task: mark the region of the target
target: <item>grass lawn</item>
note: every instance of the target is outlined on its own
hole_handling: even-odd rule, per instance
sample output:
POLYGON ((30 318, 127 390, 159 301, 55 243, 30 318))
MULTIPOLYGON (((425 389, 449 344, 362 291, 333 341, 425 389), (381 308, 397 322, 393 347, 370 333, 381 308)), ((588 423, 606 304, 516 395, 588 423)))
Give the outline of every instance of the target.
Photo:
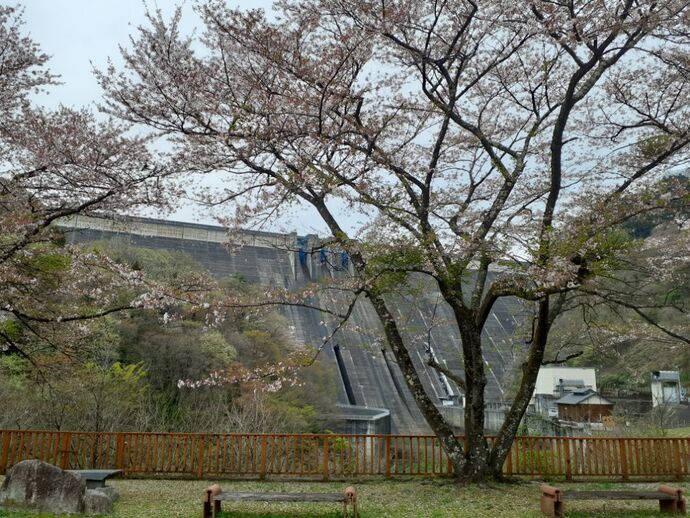
MULTIPOLYGON (((533 482, 493 485, 486 487, 459 487, 445 480, 417 480, 413 481, 367 481, 353 484, 358 490, 362 518, 421 518, 465 517, 469 518, 540 517, 538 483, 533 482)), ((118 488, 121 494, 111 518, 200 518, 203 490, 209 485, 209 481, 153 480, 114 480, 108 483, 118 488)), ((340 508, 333 504, 284 504, 248 503, 236 504, 224 503, 225 508, 233 511, 222 514, 223 518, 335 518, 340 516, 340 508)), ((657 512, 657 501, 576 501, 567 507, 567 517, 622 517, 664 516, 657 512)), ((223 489, 239 491, 341 491, 347 484, 343 482, 319 483, 291 482, 233 482, 221 482, 223 489)), ((635 484, 591 483, 587 484, 555 484, 567 489, 654 489, 658 484, 635 484)), ((0 511, 0 518, 43 518, 49 516, 32 513, 12 513, 0 511)), ((690 483, 678 484, 690 494, 690 483)))
POLYGON ((682 428, 673 428, 665 430, 666 436, 671 437, 676 437, 683 438, 690 437, 690 427, 684 427, 682 428))

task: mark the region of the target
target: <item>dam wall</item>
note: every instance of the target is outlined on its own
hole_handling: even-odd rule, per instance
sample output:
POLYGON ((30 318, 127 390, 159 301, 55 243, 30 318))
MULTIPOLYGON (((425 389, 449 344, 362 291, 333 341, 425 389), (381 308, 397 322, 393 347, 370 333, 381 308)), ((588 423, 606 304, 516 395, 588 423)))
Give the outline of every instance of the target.
MULTIPOLYGON (((349 258, 339 251, 318 250, 311 252, 319 240, 314 236, 248 231, 232 233, 233 248, 226 246, 228 235, 222 227, 142 218, 114 220, 80 216, 61 222, 60 226, 71 243, 95 241, 116 238, 125 240, 133 246, 185 252, 216 277, 236 276, 256 285, 297 290, 309 284, 353 274, 349 258)), ((367 429, 372 432, 421 434, 430 431, 419 411, 392 354, 384 344, 382 327, 370 302, 364 298, 355 305, 348 325, 337 331, 322 353, 339 374, 336 408, 344 415, 359 416, 347 425, 349 429, 367 429), (375 416, 369 425, 362 424, 368 414, 375 416)), ((462 354, 460 338, 450 308, 441 302, 434 281, 422 276, 412 276, 413 295, 398 296, 392 305, 403 330, 406 343, 427 392, 443 413, 459 429, 463 428, 463 394, 454 383, 426 365, 428 341, 436 359, 454 373, 462 375, 462 354)), ((496 429, 500 426, 514 367, 522 357, 524 345, 515 335, 522 307, 515 301, 502 299, 497 302, 487 323, 483 337, 488 380, 487 428, 496 429)), ((295 306, 287 306, 280 309, 289 322, 291 334, 296 342, 316 348, 323 346, 323 336, 330 335, 337 323, 334 318, 316 310, 295 306)), ((347 307, 346 297, 334 290, 321 290, 310 303, 343 312, 347 307)))

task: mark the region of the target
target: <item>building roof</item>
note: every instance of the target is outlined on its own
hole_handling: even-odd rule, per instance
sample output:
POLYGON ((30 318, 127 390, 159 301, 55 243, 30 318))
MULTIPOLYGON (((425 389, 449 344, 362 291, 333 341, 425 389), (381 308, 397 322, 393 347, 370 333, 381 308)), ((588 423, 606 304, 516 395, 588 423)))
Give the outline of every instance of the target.
POLYGON ((577 391, 566 395, 555 402, 556 404, 571 405, 576 405, 580 404, 584 402, 593 396, 597 396, 601 398, 604 402, 603 404, 613 405, 613 403, 607 399, 601 396, 593 390, 589 389, 584 391, 577 391))
POLYGON ((548 365, 540 367, 540 370, 547 371, 556 370, 563 371, 561 370, 580 371, 580 372, 587 371, 593 371, 596 369, 593 367, 575 367, 559 365, 548 365))
POLYGON ((679 371, 652 371, 652 381, 680 381, 679 371))
POLYGON ((559 382, 560 385, 577 386, 584 386, 584 380, 580 379, 560 379, 559 382))

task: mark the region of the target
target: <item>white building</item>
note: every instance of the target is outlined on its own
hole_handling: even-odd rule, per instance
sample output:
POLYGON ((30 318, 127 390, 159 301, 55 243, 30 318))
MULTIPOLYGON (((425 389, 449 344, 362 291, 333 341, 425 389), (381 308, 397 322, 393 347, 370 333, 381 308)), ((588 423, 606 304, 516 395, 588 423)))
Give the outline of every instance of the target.
POLYGON ((680 404, 681 398, 681 391, 680 376, 678 371, 653 371, 651 378, 651 386, 653 407, 664 405, 676 405, 680 404))
POLYGON ((540 368, 537 378, 532 403, 534 411, 538 413, 554 417, 558 415, 557 407, 555 401, 569 393, 586 390, 597 391, 595 368, 586 368, 555 366, 546 366, 540 368))
POLYGON ((545 395, 558 396, 562 388, 579 385, 583 388, 589 388, 597 392, 596 377, 596 373, 594 368, 586 368, 555 366, 546 366, 540 368, 536 382, 535 391, 535 395, 545 395))

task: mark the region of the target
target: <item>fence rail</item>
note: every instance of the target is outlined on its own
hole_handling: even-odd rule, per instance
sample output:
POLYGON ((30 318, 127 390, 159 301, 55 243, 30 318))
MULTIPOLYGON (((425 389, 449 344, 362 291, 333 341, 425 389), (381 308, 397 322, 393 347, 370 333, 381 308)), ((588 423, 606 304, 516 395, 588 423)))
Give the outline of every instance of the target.
MULTIPOLYGON (((368 476, 392 477, 413 476, 446 476, 452 474, 452 467, 435 436, 323 434, 212 434, 190 433, 66 432, 24 430, 0 430, 0 475, 17 462, 27 459, 40 459, 67 469, 121 469, 126 476, 178 476, 191 477, 262 478, 269 476, 322 479, 368 476)), ((628 479, 682 479, 690 476, 690 438, 623 438, 517 437, 503 469, 507 475, 537 478, 557 478, 574 479, 590 477, 628 479)))

